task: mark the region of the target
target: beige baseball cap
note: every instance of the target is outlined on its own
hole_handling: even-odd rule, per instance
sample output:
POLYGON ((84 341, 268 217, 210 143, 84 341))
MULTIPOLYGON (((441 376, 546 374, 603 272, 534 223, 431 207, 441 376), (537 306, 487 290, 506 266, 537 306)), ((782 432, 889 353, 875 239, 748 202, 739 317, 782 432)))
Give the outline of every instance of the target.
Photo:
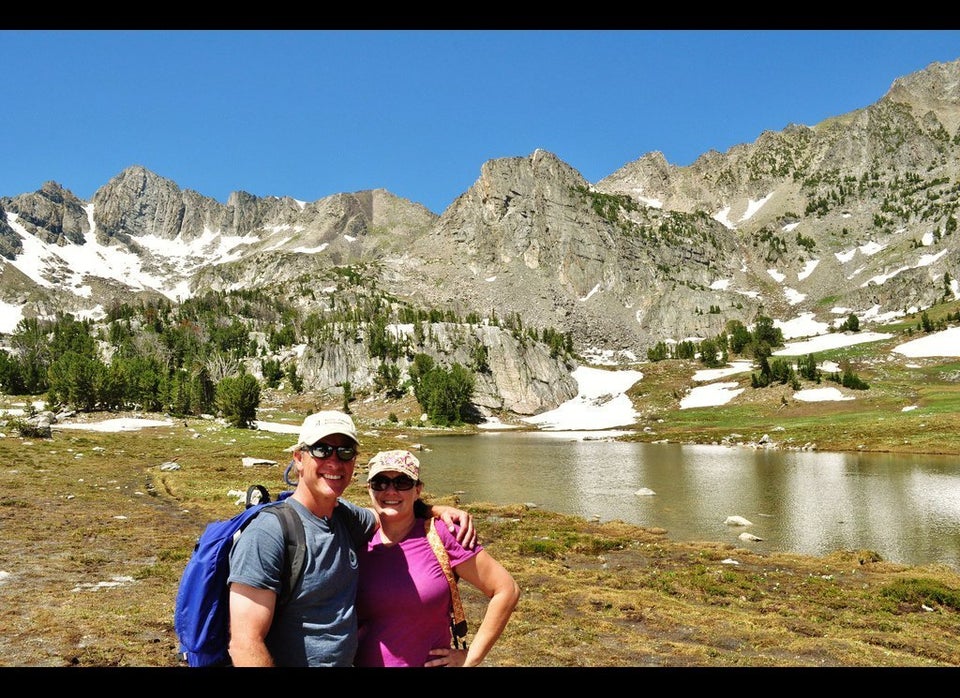
POLYGON ((351 417, 346 413, 331 410, 317 412, 306 417, 300 429, 298 442, 288 450, 292 451, 305 446, 311 446, 324 438, 333 434, 341 434, 351 439, 355 444, 359 444, 355 425, 351 417))

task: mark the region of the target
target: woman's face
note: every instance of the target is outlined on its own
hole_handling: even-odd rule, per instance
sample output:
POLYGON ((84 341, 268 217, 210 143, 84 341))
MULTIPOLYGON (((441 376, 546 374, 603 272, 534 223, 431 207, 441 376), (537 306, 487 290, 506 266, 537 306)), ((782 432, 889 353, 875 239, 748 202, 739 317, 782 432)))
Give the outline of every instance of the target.
POLYGON ((413 506, 420 493, 422 485, 405 474, 398 471, 385 471, 378 474, 368 482, 368 489, 373 507, 381 516, 400 517, 408 515, 413 517, 413 506))

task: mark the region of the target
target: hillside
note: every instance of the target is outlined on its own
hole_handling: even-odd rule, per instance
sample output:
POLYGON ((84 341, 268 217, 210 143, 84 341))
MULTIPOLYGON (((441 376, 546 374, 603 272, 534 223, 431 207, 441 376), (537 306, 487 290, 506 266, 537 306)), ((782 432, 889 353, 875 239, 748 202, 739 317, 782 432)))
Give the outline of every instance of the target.
MULTIPOLYGON (((523 590, 520 605, 485 665, 492 667, 905 667, 960 666, 956 618, 960 605, 960 572, 941 567, 911 567, 885 562, 869 550, 838 551, 822 558, 756 552, 728 544, 671 541, 668 531, 589 521, 517 505, 507 506, 470 505, 485 546, 512 572, 523 590)), ((276 488, 280 482, 242 466, 242 454, 283 452, 290 435, 232 429, 214 421, 174 420, 168 426, 131 432, 55 431, 52 439, 25 439, 8 432, 0 446, 0 520, 6 541, 0 553, 0 667, 177 667, 172 606, 179 574, 204 523, 234 513, 233 500, 223 494, 254 478, 276 488), (183 467, 167 472, 159 467, 173 459, 183 467)), ((355 413, 367 449, 395 448, 409 443, 382 417, 385 410, 403 412, 403 406, 363 402, 355 413)), ((672 438, 699 440, 706 430, 725 428, 723 410, 688 410, 699 415, 682 434, 678 423, 672 438)), ((809 413, 801 417, 829 443, 847 437, 834 415, 809 413)), ((890 429, 876 430, 871 415, 861 425, 864 450, 889 448, 890 429)), ((689 374, 690 365, 650 373, 650 394, 669 395, 672 377, 689 374)), ((287 404, 271 396, 271 418, 295 421, 306 405, 287 404)), ((475 628, 484 605, 472 588, 462 590, 471 626, 475 628)), ((759 422, 783 417, 763 402, 753 404, 748 413, 759 422)), ((352 485, 347 495, 359 503, 366 495, 352 485)), ((947 443, 956 444, 957 425, 952 423, 947 443)), ((668 422, 678 413, 663 411, 668 422)), ((955 400, 948 417, 958 414, 955 400)))
MULTIPOLYGON (((476 406, 486 416, 500 408, 520 414, 550 410, 566 393, 504 398, 504 393, 556 384, 555 376, 600 353, 628 364, 659 344, 717 338, 734 322, 749 326, 763 315, 785 324, 805 315, 834 330, 853 312, 866 328, 960 298, 956 213, 960 203, 960 59, 901 77, 874 103, 810 126, 792 125, 721 152, 704 153, 689 167, 672 166, 657 152, 645 154, 594 183, 547 150, 481 163, 477 181, 438 216, 381 188, 338 194, 313 202, 235 192, 224 205, 135 164, 127 167, 84 202, 53 181, 32 193, 0 197, 0 300, 7 322, 66 314, 104 321, 118 304, 180 303, 209 294, 260 293, 288 303, 297 313, 270 319, 250 331, 271 335, 294 332, 270 357, 304 370, 309 390, 335 392, 349 373, 356 388, 374 388, 377 365, 355 365, 370 325, 352 326, 322 342, 303 331, 313 313, 326 317, 369 302, 380 303, 392 324, 409 312, 457 319, 450 333, 477 332, 466 325, 508 327, 515 335, 568 337, 570 354, 535 381, 526 376, 547 364, 508 347, 504 358, 502 337, 476 337, 493 360, 487 402, 476 406)), ((399 359, 390 367, 407 376, 408 365, 399 359)))

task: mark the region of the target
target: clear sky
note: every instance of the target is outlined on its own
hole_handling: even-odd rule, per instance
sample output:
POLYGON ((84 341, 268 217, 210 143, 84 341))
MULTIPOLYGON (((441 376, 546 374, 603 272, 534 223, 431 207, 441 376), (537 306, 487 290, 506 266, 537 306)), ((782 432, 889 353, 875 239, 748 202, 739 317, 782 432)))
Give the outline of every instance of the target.
POLYGON ((689 165, 702 153, 753 141, 765 130, 779 131, 791 123, 811 125, 879 101, 897 77, 960 58, 960 30, 746 30, 386 29, 294 30, 172 29, 54 30, 0 28, 0 62, 4 76, 3 106, 0 110, 0 197, 33 192, 52 179, 85 200, 124 169, 135 164, 225 204, 231 191, 312 201, 340 193, 382 188, 440 213, 478 180, 481 166, 490 159, 528 155, 538 148, 552 152, 594 183, 650 151, 661 151, 672 165, 689 165))

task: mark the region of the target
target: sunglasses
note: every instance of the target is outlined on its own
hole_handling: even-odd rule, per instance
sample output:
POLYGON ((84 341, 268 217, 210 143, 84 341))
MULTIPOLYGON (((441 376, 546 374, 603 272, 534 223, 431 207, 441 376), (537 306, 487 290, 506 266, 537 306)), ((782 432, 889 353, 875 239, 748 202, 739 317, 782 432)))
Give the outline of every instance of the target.
POLYGON ((406 475, 400 475, 393 478, 382 476, 376 476, 368 482, 370 488, 375 491, 386 491, 392 483, 396 491, 404 491, 411 490, 418 482, 406 475))
POLYGON ((308 452, 315 458, 320 459, 325 459, 330 457, 335 451, 339 460, 344 461, 350 461, 356 458, 357 452, 356 447, 350 446, 335 446, 320 442, 308 447, 301 449, 308 452))

